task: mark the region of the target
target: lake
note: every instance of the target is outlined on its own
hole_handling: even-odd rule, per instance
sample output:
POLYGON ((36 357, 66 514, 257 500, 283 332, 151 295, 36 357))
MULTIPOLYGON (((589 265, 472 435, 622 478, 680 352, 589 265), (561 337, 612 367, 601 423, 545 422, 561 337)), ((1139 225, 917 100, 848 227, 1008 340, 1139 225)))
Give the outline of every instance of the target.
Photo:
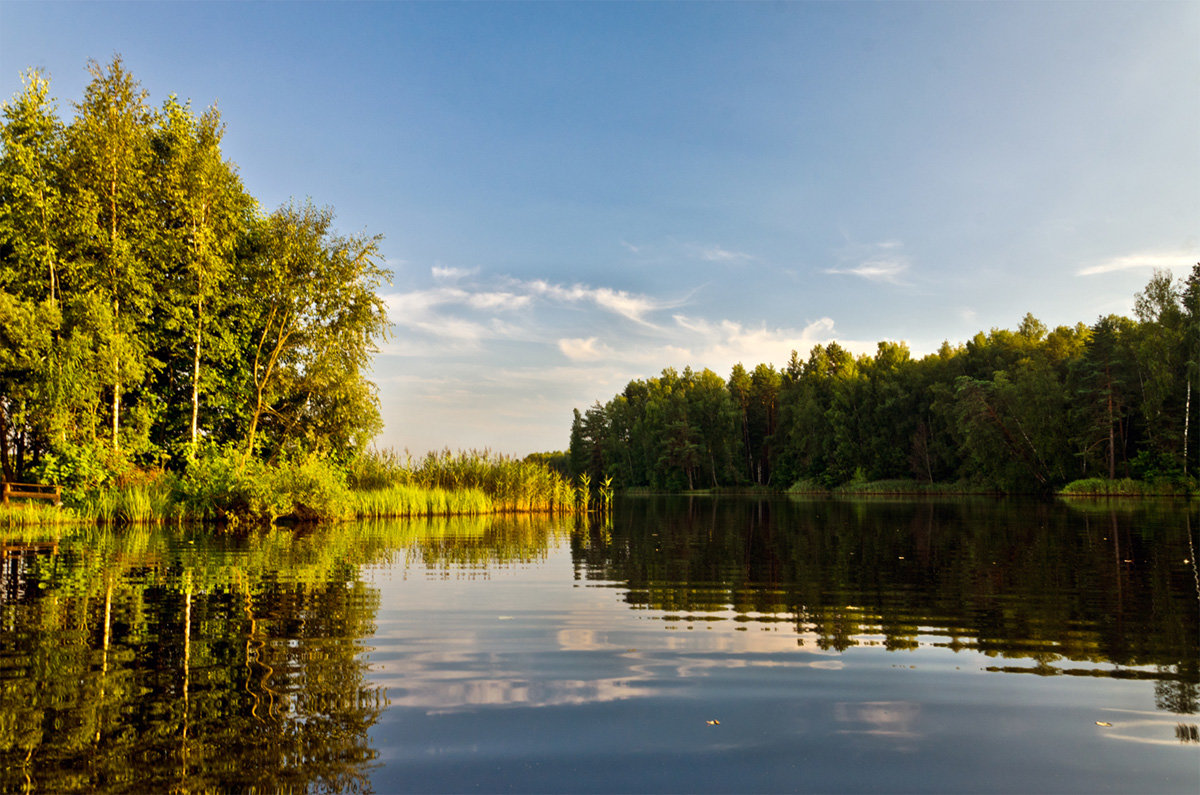
POLYGON ((935 501, 629 497, 606 520, 524 517, 378 522, 230 537, 199 528, 64 531, 61 538, 9 532, 0 577, 0 792, 90 792, 961 792, 1200 793, 1200 582, 1195 561, 1200 529, 1196 506, 1158 501, 1061 503, 981 499, 935 501))

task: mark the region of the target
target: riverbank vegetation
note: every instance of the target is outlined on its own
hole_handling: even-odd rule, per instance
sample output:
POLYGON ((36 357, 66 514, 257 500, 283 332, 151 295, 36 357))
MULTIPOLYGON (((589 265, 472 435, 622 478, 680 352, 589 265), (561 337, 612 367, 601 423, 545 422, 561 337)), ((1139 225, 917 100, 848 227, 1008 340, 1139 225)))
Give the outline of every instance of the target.
POLYGON ((344 466, 315 455, 271 463, 254 458, 244 462, 236 446, 223 450, 210 448, 188 461, 183 471, 136 469, 117 481, 105 476, 91 483, 76 482, 64 491, 62 508, 39 503, 0 507, 1 526, 33 527, 58 524, 95 523, 103 525, 202 522, 219 523, 229 528, 270 525, 283 518, 292 522, 395 517, 480 516, 498 514, 571 514, 592 509, 582 490, 538 460, 520 460, 483 451, 430 453, 418 460, 389 451, 363 450, 344 466))
POLYGON ((377 237, 335 231, 333 211, 303 202, 264 212, 221 151, 224 128, 215 106, 200 112, 171 96, 157 108, 117 57, 106 66, 90 63, 91 79, 70 120, 61 120, 46 77, 32 69, 25 75, 24 90, 3 106, 0 148, 0 464, 5 482, 60 484, 66 509, 27 505, 4 507, 0 520, 12 526, 89 520, 107 524, 192 520, 268 524, 285 517, 298 520, 360 517, 454 515, 576 510, 579 495, 548 459, 520 461, 478 452, 433 454, 415 462, 367 447, 381 426, 376 388, 365 374, 388 324, 379 288, 387 279, 377 237))
POLYGON ((1196 390, 1200 356, 1200 264, 1184 280, 1157 270, 1135 300, 1135 319, 1114 315, 1051 330, 1028 314, 1016 330, 995 329, 917 359, 903 342, 880 341, 874 355, 855 356, 836 343, 814 347, 806 360, 794 353, 782 371, 769 364, 734 367, 727 381, 711 371, 664 369, 659 377, 631 381, 620 394, 573 416, 568 461, 572 472, 612 478, 616 487, 667 491, 759 485, 801 493, 963 493, 1194 494, 1199 463, 1196 390))
POLYGON ((0 458, 5 480, 61 483, 70 492, 122 484, 144 471, 183 474, 209 449, 234 458, 239 473, 260 462, 354 455, 381 426, 374 387, 364 374, 387 325, 383 302, 377 291, 386 278, 376 236, 335 232, 332 211, 305 202, 263 212, 220 149, 224 129, 215 106, 199 113, 172 96, 157 108, 148 105, 147 94, 116 57, 107 67, 90 64, 91 80, 70 121, 60 119, 45 76, 32 70, 25 75, 24 90, 3 106, 0 165, 0 458))

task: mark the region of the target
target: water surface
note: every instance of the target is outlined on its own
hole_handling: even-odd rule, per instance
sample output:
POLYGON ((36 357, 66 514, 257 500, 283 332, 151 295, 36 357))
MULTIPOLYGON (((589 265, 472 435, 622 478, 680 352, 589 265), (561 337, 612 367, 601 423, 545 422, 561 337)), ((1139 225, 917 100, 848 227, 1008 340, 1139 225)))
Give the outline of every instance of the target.
POLYGON ((1003 501, 861 502, 625 499, 608 522, 526 518, 373 523, 227 539, 196 530, 80 531, 57 540, 26 537, 6 541, 0 607, 0 791, 62 791, 701 792, 1200 792, 1200 590, 1194 560, 1196 510, 1154 503, 1051 504, 1003 501))

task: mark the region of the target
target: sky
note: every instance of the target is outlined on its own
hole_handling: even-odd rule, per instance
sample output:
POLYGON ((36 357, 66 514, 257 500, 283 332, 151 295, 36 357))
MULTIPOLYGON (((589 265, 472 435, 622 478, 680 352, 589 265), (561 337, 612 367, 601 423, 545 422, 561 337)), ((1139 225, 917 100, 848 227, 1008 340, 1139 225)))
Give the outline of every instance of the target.
POLYGON ((64 120, 83 96, 89 58, 106 65, 116 53, 159 107, 172 93, 200 110, 216 103, 226 127, 223 150, 266 212, 294 199, 334 208, 339 232, 379 234, 392 282, 383 288, 392 327, 372 365, 385 427, 376 444, 417 453, 449 447, 518 455, 567 447, 573 408, 584 409, 667 367, 710 368, 726 379, 734 363, 785 365, 791 355, 834 340, 857 353, 872 353, 880 340, 905 341, 916 357, 995 328, 1015 328, 1029 312, 1051 327, 1132 312, 1133 298, 1158 267, 1184 278, 1200 253, 1200 2, 736 2, 713 3, 419 2, 0 2, 0 98, 12 98, 29 66, 45 71, 64 120))

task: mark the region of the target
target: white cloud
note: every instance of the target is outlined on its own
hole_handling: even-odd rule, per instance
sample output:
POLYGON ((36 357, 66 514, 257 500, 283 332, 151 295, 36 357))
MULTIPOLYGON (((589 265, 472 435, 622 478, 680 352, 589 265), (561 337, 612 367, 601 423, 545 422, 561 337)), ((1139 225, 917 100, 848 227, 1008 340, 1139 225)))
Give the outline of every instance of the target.
POLYGON ((1095 265, 1084 267, 1077 271, 1077 275, 1088 276, 1124 270, 1150 268, 1168 269, 1175 268, 1187 268, 1196 261, 1197 253, 1195 249, 1164 252, 1140 252, 1112 258, 1095 265))
POLYGON ((456 281, 476 274, 479 269, 465 269, 453 267, 437 266, 433 266, 430 271, 435 280, 442 281, 456 281))
POLYGON ((655 300, 647 296, 634 294, 605 287, 593 288, 578 284, 567 286, 549 283, 543 280, 536 280, 528 282, 513 282, 523 286, 535 294, 552 300, 567 303, 590 302, 601 308, 622 316, 644 326, 654 327, 644 316, 651 312, 672 306, 672 304, 655 300))
MULTIPOLYGON (((815 345, 828 343, 836 337, 832 318, 824 317, 810 323, 801 329, 785 328, 751 327, 729 320, 714 322, 677 315, 673 318, 691 344, 689 348, 695 359, 695 366, 708 367, 723 375, 737 362, 752 364, 769 363, 782 367, 793 349, 803 355, 815 345)), ((845 347, 862 347, 857 343, 843 343, 845 347)))
POLYGON ((825 273, 852 275, 872 281, 896 284, 903 284, 902 277, 908 270, 911 264, 911 257, 902 253, 903 243, 895 238, 871 244, 848 243, 839 254, 839 258, 844 264, 837 267, 825 269, 825 273))
POLYGON ((826 273, 855 275, 870 281, 887 282, 897 284, 901 283, 900 277, 906 272, 909 266, 909 260, 905 257, 895 257, 891 258, 877 257, 860 263, 856 266, 851 267, 826 269, 826 273))
POLYGON ((712 246, 697 247, 697 255, 704 261, 734 264, 744 263, 754 259, 753 255, 742 252, 728 250, 716 245, 712 246))
POLYGON ((580 361, 591 361, 611 358, 614 352, 610 347, 598 341, 597 337, 590 337, 586 339, 576 338, 563 338, 558 341, 558 346, 561 352, 569 359, 580 361))
POLYGON ((468 295, 465 302, 474 309, 481 309, 514 310, 526 307, 531 303, 531 297, 526 295, 516 295, 510 292, 482 292, 468 295))

